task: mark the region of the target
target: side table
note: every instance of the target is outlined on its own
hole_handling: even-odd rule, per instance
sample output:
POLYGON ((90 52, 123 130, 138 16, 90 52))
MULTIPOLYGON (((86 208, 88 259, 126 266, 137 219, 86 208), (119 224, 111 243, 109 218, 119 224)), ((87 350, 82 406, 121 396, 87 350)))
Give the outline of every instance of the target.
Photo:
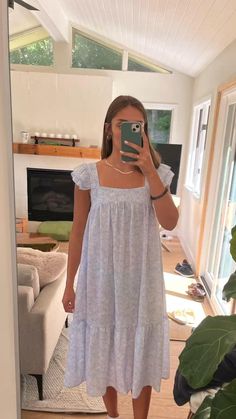
POLYGON ((37 233, 17 233, 16 236, 16 243, 18 247, 28 247, 39 250, 47 252, 50 251, 54 251, 58 250, 59 246, 59 244, 57 240, 51 238, 51 237, 44 235, 44 236, 37 233))

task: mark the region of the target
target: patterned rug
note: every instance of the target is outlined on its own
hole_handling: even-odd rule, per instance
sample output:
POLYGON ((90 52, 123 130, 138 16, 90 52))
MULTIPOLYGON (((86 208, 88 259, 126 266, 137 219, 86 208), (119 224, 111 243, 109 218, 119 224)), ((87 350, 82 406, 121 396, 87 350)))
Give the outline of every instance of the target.
POLYGON ((86 392, 86 387, 85 382, 78 387, 72 388, 66 388, 63 384, 67 349, 68 345, 68 336, 67 338, 68 329, 64 329, 60 337, 52 358, 48 369, 43 379, 44 400, 38 400, 38 394, 36 380, 34 377, 27 375, 22 376, 21 388, 22 392, 22 409, 49 412, 57 412, 74 413, 78 412, 83 413, 105 413, 106 411, 102 398, 94 397, 89 397, 86 392))

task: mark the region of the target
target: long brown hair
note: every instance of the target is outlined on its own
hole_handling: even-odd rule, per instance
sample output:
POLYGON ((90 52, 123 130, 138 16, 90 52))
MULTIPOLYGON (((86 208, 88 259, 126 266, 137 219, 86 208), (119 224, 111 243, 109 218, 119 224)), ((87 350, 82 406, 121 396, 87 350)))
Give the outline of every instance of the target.
POLYGON ((103 140, 101 152, 101 158, 104 159, 108 157, 112 152, 112 148, 113 146, 111 137, 109 137, 108 132, 108 125, 111 124, 112 120, 116 115, 119 112, 123 109, 129 106, 134 107, 142 113, 144 120, 144 131, 147 136, 149 143, 149 147, 154 166, 157 168, 159 167, 161 159, 160 156, 156 150, 155 151, 152 145, 151 145, 148 133, 148 124, 147 115, 144 107, 141 102, 137 99, 131 96, 126 96, 122 95, 115 98, 108 108, 104 123, 103 136, 103 140))

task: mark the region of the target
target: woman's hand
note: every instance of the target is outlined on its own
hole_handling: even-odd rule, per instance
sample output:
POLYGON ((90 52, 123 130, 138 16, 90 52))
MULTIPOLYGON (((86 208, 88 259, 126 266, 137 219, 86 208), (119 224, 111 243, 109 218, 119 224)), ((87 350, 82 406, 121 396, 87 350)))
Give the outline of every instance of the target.
POLYGON ((131 153, 133 152, 128 152, 120 151, 121 155, 124 156, 131 157, 135 159, 135 161, 131 161, 125 162, 131 165, 138 166, 144 175, 147 176, 155 172, 156 172, 155 166, 154 166, 151 155, 149 145, 149 141, 145 133, 143 131, 142 139, 143 137, 143 147, 140 147, 140 146, 128 141, 125 141, 125 144, 138 151, 139 154, 131 153))
POLYGON ((69 313, 73 313, 74 312, 75 302, 75 293, 73 289, 74 288, 67 288, 66 286, 64 293, 62 301, 64 308, 65 312, 69 313))

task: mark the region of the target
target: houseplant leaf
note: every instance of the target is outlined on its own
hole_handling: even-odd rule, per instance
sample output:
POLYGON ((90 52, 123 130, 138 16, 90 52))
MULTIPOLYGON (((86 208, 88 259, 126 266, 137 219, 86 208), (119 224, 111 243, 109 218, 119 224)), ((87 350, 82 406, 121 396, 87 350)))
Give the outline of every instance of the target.
POLYGON ((194 416, 194 419, 210 419, 211 412, 212 400, 214 396, 207 396, 203 401, 197 411, 194 416))
POLYGON ((225 386, 216 393, 215 396, 207 396, 203 401, 194 416, 194 419, 236 419, 236 378, 233 381, 225 386))
POLYGON ((236 226, 234 226, 231 231, 232 237, 231 241, 230 242, 230 252, 235 262, 236 260, 236 226))
POLYGON ((225 285, 222 292, 222 298, 228 302, 231 298, 232 298, 236 299, 236 270, 230 277, 228 281, 225 285))
POLYGON ((195 389, 203 387, 209 383, 213 376, 219 364, 227 353, 231 351, 235 345, 236 339, 236 315, 232 315, 230 316, 217 316, 213 317, 209 316, 203 320, 188 339, 185 347, 179 357, 180 363, 180 370, 182 374, 186 379, 189 385, 195 389))
POLYGON ((218 391, 212 401, 212 405, 210 419, 235 419, 236 417, 236 379, 233 380, 233 381, 218 391))

